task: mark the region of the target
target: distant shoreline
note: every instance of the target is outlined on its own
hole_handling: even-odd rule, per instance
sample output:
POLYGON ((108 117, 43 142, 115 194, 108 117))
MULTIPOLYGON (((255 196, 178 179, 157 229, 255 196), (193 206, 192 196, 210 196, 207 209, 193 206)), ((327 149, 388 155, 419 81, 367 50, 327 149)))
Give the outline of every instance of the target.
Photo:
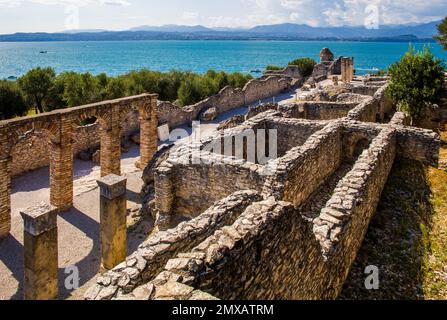
POLYGON ((2 39, 2 35, 0 35, 0 43, 22 43, 45 42, 117 42, 134 41, 138 42, 151 41, 244 41, 263 42, 267 41, 276 42, 374 42, 378 43, 382 42, 399 43, 406 43, 410 42, 415 43, 436 43, 435 39, 429 38, 365 38, 367 39, 359 38, 345 39, 327 38, 315 39, 299 38, 293 39, 295 38, 222 38, 224 39, 217 38, 177 39, 178 38, 166 39, 153 38, 143 39, 2 39))

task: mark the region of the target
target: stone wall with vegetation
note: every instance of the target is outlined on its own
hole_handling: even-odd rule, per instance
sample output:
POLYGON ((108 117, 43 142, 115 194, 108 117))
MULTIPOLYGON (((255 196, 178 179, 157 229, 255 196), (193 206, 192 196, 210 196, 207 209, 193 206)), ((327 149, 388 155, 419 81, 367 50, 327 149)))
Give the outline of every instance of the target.
MULTIPOLYGON (((174 128, 184 125, 188 125, 199 117, 202 111, 212 107, 217 109, 218 114, 229 110, 256 102, 265 98, 273 96, 290 89, 294 81, 291 77, 277 76, 271 76, 264 79, 256 79, 249 81, 243 89, 236 89, 228 86, 224 88, 217 94, 194 105, 181 108, 170 102, 158 101, 158 114, 159 124, 169 124, 169 128, 174 128)), ((24 136, 14 148, 12 154, 11 171, 13 176, 17 176, 30 171, 50 165, 49 164, 49 155, 47 139, 42 139, 42 133, 38 132, 30 132, 24 136)), ((82 151, 99 146, 99 124, 93 124, 91 125, 76 127, 76 138, 74 142, 74 155, 82 151)), ((131 112, 122 127, 122 133, 123 137, 127 137, 131 134, 139 130, 138 116, 138 112, 131 112)))
POLYGON ((157 212, 171 216, 181 213, 190 219, 165 232, 153 236, 124 263, 101 278, 87 293, 86 299, 216 299, 336 299, 339 294, 367 230, 396 157, 404 157, 436 166, 440 147, 440 137, 432 131, 404 126, 406 119, 401 113, 395 114, 389 123, 373 123, 389 106, 382 103, 383 91, 374 90, 373 95, 364 100, 355 108, 356 116, 327 121, 304 120, 281 111, 281 107, 269 108, 231 129, 221 133, 221 137, 209 137, 195 146, 188 144, 175 147, 157 170, 155 187, 157 212), (208 148, 216 144, 220 145, 228 138, 243 133, 248 129, 277 129, 279 157, 264 164, 248 162, 245 156, 239 159, 208 148), (326 203, 314 209, 311 216, 305 211, 305 206, 342 166, 349 164, 349 169, 332 189, 326 203), (216 217, 216 210, 228 218, 223 222, 216 217), (196 158, 207 161, 197 165, 189 161, 196 158), (266 167, 275 169, 264 175, 266 167))

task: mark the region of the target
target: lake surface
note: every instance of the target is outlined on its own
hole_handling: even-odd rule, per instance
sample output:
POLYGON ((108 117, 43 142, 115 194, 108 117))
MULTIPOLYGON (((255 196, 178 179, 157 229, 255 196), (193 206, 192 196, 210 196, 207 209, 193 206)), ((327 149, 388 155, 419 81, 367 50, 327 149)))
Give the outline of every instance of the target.
MULTIPOLYGON (((258 69, 263 70, 268 64, 285 65, 291 60, 302 57, 310 57, 319 60, 319 53, 322 47, 329 47, 336 56, 355 56, 355 65, 358 73, 364 73, 374 69, 384 69, 399 59, 408 49, 409 43, 371 42, 292 41, 123 41, 121 42, 56 42, 0 43, 0 79, 12 76, 19 76, 36 66, 51 66, 58 72, 67 71, 90 72, 94 74, 104 72, 110 75, 119 75, 129 71, 144 68, 161 71, 167 71, 172 69, 187 70, 202 73, 212 68, 217 70, 249 72, 258 69)), ((440 58, 447 60, 447 54, 436 42, 429 44, 433 53, 440 58)), ((414 47, 421 49, 425 44, 417 43, 414 47)))

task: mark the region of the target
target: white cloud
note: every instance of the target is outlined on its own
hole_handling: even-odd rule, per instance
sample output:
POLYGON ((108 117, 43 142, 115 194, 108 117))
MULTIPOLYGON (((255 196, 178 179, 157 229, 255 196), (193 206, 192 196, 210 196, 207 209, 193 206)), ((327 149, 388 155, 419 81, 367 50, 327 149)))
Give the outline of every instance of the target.
POLYGON ((0 0, 0 7, 16 7, 21 5, 27 2, 30 3, 34 3, 44 5, 73 5, 81 7, 82 6, 93 5, 116 6, 127 6, 131 3, 127 0, 0 0))
POLYGON ((242 0, 252 4, 254 13, 248 16, 265 16, 264 23, 269 23, 269 21, 291 22, 322 26, 363 25, 370 18, 371 10, 366 10, 368 6, 376 6, 379 14, 379 24, 398 24, 414 22, 427 22, 442 18, 447 11, 447 0, 389 0, 242 0))

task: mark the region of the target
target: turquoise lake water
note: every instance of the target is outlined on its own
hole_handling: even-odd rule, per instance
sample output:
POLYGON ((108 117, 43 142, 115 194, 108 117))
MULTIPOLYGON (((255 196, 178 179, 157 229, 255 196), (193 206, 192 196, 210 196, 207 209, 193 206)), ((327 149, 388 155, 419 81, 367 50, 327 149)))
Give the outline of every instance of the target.
MULTIPOLYGON (((51 66, 58 72, 67 71, 90 72, 94 74, 104 72, 110 75, 117 75, 143 68, 162 71, 167 71, 172 69, 187 70, 203 73, 212 68, 217 70, 249 72, 258 69, 263 70, 268 64, 281 65, 286 65, 288 61, 302 57, 311 57, 318 60, 321 47, 329 47, 336 56, 354 56, 357 73, 364 73, 372 69, 383 69, 399 59, 408 49, 409 43, 371 42, 283 41, 123 41, 121 42, 47 42, 25 43, 0 43, 0 79, 12 76, 19 76, 35 66, 51 66)), ((447 53, 437 44, 431 42, 430 46, 433 53, 440 58, 447 60, 447 53)), ((414 46, 419 49, 425 45, 419 43, 414 46)))

